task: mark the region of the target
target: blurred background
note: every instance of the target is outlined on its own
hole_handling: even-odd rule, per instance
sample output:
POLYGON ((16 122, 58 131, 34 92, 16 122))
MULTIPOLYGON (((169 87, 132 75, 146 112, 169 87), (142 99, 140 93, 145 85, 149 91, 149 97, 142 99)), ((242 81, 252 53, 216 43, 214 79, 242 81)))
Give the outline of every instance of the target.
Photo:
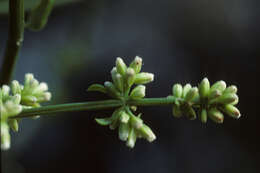
MULTIPOLYGON (((45 29, 40 32, 25 31, 24 43, 16 69, 15 78, 22 82, 25 74, 29 72, 34 73, 37 79, 48 82, 53 98, 50 104, 77 102, 106 99, 107 97, 99 93, 89 93, 85 91, 91 83, 102 83, 110 78, 110 71, 114 65, 116 57, 120 56, 128 63, 137 55, 143 57, 144 64, 143 71, 155 73, 155 81, 147 86, 147 97, 161 97, 169 95, 173 84, 177 83, 197 85, 203 77, 207 76, 212 83, 218 80, 225 80, 228 85, 233 84, 237 85, 240 101, 238 106, 243 116, 238 121, 226 116, 223 125, 216 124, 210 121, 206 124, 202 124, 199 120, 192 121, 172 118, 171 107, 147 107, 138 109, 143 115, 143 119, 153 130, 157 136, 157 140, 151 144, 142 139, 138 140, 134 149, 127 148, 124 143, 118 139, 117 131, 112 131, 95 123, 94 117, 110 116, 112 110, 93 112, 76 112, 45 116, 37 120, 22 119, 19 133, 12 133, 12 146, 9 151, 1 152, 1 169, 3 173, 34 173, 81 172, 124 173, 143 172, 182 173, 260 173, 259 159, 260 155, 259 124, 260 117, 257 113, 256 107, 258 92, 256 83, 258 70, 256 61, 260 56, 260 2, 256 0, 220 0, 216 1, 200 0, 193 1, 187 0, 163 0, 159 1, 143 0, 90 0, 66 4, 55 8, 45 29)), ((0 42, 1 64, 8 31, 8 21, 2 5, 2 13, 0 17, 0 42)))

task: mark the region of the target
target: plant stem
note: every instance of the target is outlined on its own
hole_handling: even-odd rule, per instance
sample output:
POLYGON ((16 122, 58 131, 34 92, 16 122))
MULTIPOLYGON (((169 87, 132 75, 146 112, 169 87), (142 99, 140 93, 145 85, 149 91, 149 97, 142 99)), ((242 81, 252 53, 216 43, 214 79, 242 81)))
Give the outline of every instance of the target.
MULTIPOLYGON (((43 106, 43 107, 28 109, 24 109, 20 114, 16 116, 10 117, 10 119, 19 118, 32 117, 36 115, 45 115, 49 114, 66 112, 75 111, 83 111, 98 110, 114 108, 118 107, 123 106, 123 105, 122 101, 118 100, 106 100, 102 101, 93 101, 78 103, 61 104, 57 105, 43 106)), ((161 98, 146 98, 138 100, 129 100, 125 103, 128 105, 139 106, 144 106, 165 105, 169 105, 173 104, 176 100, 176 98, 174 97, 165 97, 161 98)))
POLYGON ((24 0, 9 0, 9 27, 7 45, 5 51, 4 58, 2 66, 2 69, 0 73, 0 86, 4 84, 6 84, 10 83, 12 77, 18 57, 20 49, 22 45, 23 40, 24 28, 24 0))

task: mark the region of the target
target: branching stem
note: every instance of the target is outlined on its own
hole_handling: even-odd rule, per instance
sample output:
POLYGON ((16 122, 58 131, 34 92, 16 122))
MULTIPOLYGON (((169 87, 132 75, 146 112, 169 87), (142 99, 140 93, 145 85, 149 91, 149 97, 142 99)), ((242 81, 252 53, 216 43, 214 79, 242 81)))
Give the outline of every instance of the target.
MULTIPOLYGON (((112 100, 97 101, 93 101, 77 103, 62 104, 56 105, 44 106, 37 108, 27 109, 23 110, 20 114, 16 116, 10 117, 10 119, 15 118, 20 118, 31 117, 37 115, 43 115, 66 112, 77 111, 85 111, 98 110, 109 109, 118 107, 123 106, 123 105, 122 101, 118 100, 114 100, 110 99, 112 100)), ((130 106, 144 106, 165 105, 171 105, 176 101, 176 97, 170 96, 172 97, 152 98, 146 98, 138 100, 130 100, 126 101, 126 104, 130 106)))

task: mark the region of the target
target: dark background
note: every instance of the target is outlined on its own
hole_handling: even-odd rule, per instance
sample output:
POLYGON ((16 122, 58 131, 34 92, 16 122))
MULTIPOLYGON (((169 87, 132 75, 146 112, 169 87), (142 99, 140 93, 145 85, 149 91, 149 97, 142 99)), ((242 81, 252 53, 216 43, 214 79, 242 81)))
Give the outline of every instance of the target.
MULTIPOLYGON (((147 97, 161 97, 169 95, 173 84, 177 83, 197 85, 203 77, 207 76, 212 83, 218 80, 225 80, 228 85, 233 84, 237 85, 240 101, 238 106, 243 116, 238 121, 226 116, 224 124, 215 124, 210 121, 206 124, 202 124, 199 120, 176 119, 172 117, 171 107, 156 107, 138 108, 143 114, 143 118, 153 130, 157 136, 157 140, 151 144, 143 140, 138 140, 134 149, 127 148, 124 143, 117 138, 117 131, 112 131, 95 123, 94 117, 110 116, 111 111, 65 113, 54 116, 46 116, 37 120, 25 119, 20 123, 20 133, 12 133, 12 148, 6 152, 1 152, 2 158, 1 165, 3 173, 22 173, 91 172, 114 173, 128 172, 199 173, 256 173, 260 171, 259 161, 260 151, 259 147, 260 117, 256 110, 258 91, 256 83, 257 66, 256 61, 260 56, 260 5, 258 0, 219 0, 215 1, 199 0, 194 1, 186 0, 164 0, 160 1, 142 0, 90 0, 61 7, 55 9, 51 16, 47 27, 42 31, 37 33, 26 31, 24 43, 17 66, 15 78, 22 82, 26 72, 33 72, 38 80, 48 82, 50 90, 54 96, 51 104, 107 99, 103 94, 86 92, 87 87, 93 83, 102 83, 110 78, 110 71, 114 65, 115 58, 120 56, 128 63, 137 55, 143 57, 144 64, 143 71, 155 73, 155 81, 147 86, 147 97)), ((2 56, 7 36, 7 17, 3 15, 0 19, 0 51, 2 56)))

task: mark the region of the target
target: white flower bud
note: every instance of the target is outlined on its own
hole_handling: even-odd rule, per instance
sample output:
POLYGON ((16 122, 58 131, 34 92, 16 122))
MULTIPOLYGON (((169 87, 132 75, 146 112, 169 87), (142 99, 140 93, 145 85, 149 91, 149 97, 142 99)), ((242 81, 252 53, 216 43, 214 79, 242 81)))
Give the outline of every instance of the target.
POLYGON ((182 97, 183 99, 185 97, 188 92, 192 87, 190 84, 186 84, 183 88, 182 97))
POLYGON ((173 96, 175 96, 177 98, 181 98, 182 94, 182 91, 183 89, 181 84, 175 84, 174 86, 173 84, 172 93, 173 91, 173 96))
POLYGON ((134 84, 135 80, 135 75, 136 77, 135 72, 133 68, 127 68, 126 73, 127 87, 129 88, 134 84))
POLYGON ((140 132, 142 136, 150 142, 153 142, 156 138, 155 134, 153 132, 148 126, 144 124, 139 130, 138 132, 140 132))
POLYGON ((218 110, 215 108, 211 108, 208 113, 209 118, 215 122, 218 123, 223 123, 224 119, 224 117, 222 113, 218 110))
POLYGON ((10 147, 10 141, 9 126, 5 123, 1 122, 1 149, 4 150, 8 150, 10 147))
POLYGON ((22 87, 21 86, 18 81, 14 80, 14 82, 13 80, 11 86, 13 94, 21 94, 22 87))
POLYGON ((140 99, 144 97, 145 97, 145 88, 147 88, 143 85, 139 85, 137 86, 131 91, 130 96, 131 99, 140 99))
POLYGON ((210 92, 213 92, 214 90, 218 90, 222 93, 226 88, 226 83, 222 80, 220 81, 219 81, 212 85, 211 90, 210 88, 210 92))
POLYGON ((125 123, 121 123, 119 126, 119 130, 118 131, 119 135, 119 139, 123 141, 126 141, 129 135, 130 131, 129 125, 125 123))
POLYGON ((126 145, 131 148, 133 148, 135 145, 136 140, 137 136, 137 135, 134 128, 131 128, 127 141, 126 145))
POLYGON ((136 75, 134 83, 137 84, 144 84, 152 82, 154 79, 154 74, 145 72, 142 72, 136 75))
POLYGON ((123 77, 125 75, 127 67, 122 58, 118 57, 116 60, 116 66, 117 72, 121 74, 123 77))
POLYGON ((134 60, 133 62, 132 60, 132 63, 130 65, 131 68, 133 68, 136 74, 140 72, 141 71, 142 63, 142 58, 138 56, 136 56, 134 60))
POLYGON ((199 93, 201 98, 206 98, 208 96, 210 89, 210 84, 208 79, 206 78, 204 78, 199 85, 199 93))

